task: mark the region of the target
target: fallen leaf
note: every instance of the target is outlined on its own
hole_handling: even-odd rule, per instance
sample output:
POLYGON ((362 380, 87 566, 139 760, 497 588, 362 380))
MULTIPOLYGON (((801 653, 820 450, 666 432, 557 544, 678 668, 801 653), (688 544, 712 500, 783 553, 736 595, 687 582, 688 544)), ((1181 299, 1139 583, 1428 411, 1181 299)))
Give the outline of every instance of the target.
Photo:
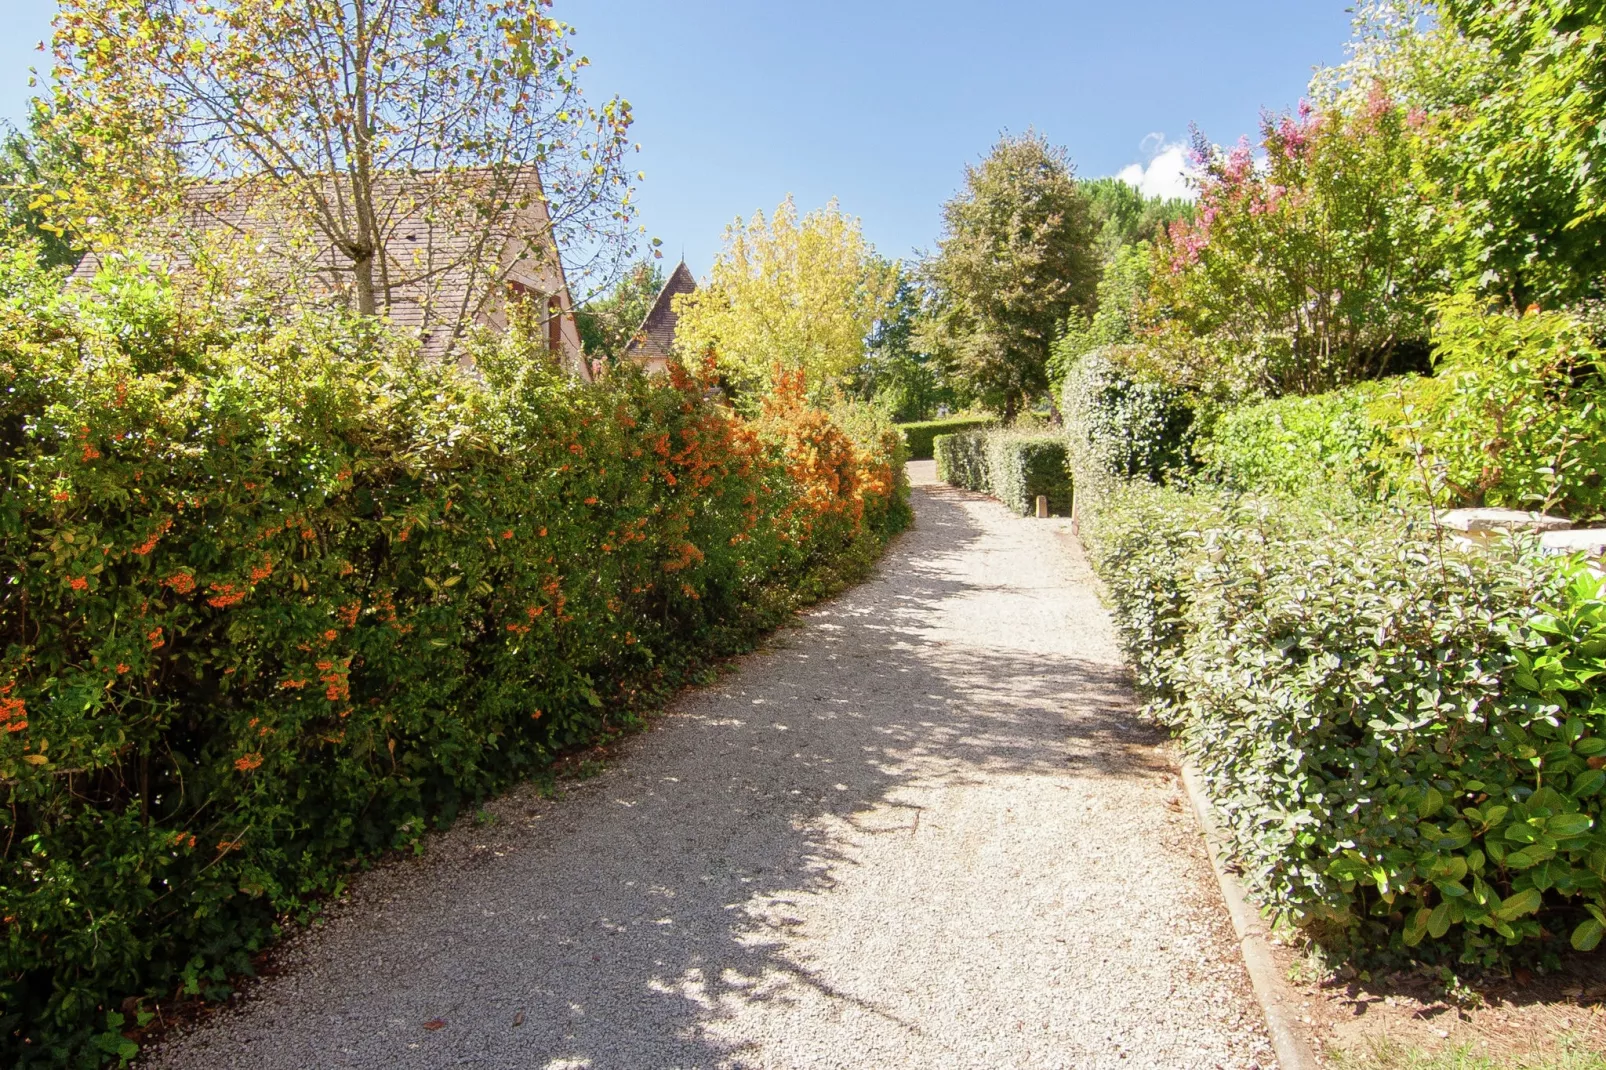
POLYGON ((447 1024, 446 1020, 439 1018, 435 1018, 423 1023, 423 1028, 427 1030, 434 1031, 444 1028, 447 1024))
POLYGON ((525 1018, 525 1013, 521 1010, 515 1014, 513 1021, 513 1025, 515 1028, 523 1025, 525 1018))

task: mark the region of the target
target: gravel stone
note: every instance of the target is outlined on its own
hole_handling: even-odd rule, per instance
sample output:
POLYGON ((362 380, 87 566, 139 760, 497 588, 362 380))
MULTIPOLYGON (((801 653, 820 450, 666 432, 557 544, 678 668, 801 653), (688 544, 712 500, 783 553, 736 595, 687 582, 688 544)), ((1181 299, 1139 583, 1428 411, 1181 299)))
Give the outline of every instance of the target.
POLYGON ((1272 1068, 1272 1053, 1193 819, 1181 805, 1174 764, 1162 735, 1138 720, 1110 623, 1066 521, 1017 519, 992 500, 935 484, 929 462, 911 464, 917 526, 892 545, 875 578, 807 614, 715 687, 686 694, 599 774, 546 801, 526 786, 490 804, 491 825, 466 820, 432 841, 426 858, 395 861, 362 878, 324 924, 291 941, 253 995, 150 1054, 148 1065, 169 1070, 240 1068, 608 1068, 1041 1067, 1272 1068))

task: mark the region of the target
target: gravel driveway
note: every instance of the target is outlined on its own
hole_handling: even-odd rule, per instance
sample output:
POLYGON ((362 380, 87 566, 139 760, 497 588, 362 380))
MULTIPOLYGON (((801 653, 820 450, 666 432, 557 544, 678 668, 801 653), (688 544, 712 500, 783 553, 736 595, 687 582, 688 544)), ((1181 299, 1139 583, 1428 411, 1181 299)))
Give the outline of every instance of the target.
POLYGON ((152 1055, 162 1068, 540 1068, 1043 1067, 1272 1067, 1271 1051, 1194 823, 1184 807, 1164 740, 1135 720, 1110 625, 1065 522, 1016 519, 991 500, 931 483, 929 464, 914 465, 917 526, 891 547, 875 579, 812 611, 713 688, 684 695, 653 729, 628 742, 608 770, 549 801, 521 789, 491 805, 495 825, 462 824, 433 843, 428 858, 396 862, 363 879, 322 929, 296 940, 250 999, 152 1055))

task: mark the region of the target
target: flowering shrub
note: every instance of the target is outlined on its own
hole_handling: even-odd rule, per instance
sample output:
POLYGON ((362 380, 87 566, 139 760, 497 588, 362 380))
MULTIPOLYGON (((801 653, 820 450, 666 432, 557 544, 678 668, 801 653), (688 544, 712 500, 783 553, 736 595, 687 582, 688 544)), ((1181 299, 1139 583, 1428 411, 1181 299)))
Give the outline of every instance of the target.
POLYGON ((8 581, 0 602, 0 775, 4 853, 0 882, 0 1063, 66 1066, 130 1052, 118 1010, 125 998, 218 994, 278 929, 375 852, 417 846, 428 822, 448 823, 463 805, 627 724, 708 658, 739 649, 798 601, 863 566, 905 516, 890 426, 847 432, 801 400, 801 383, 754 423, 706 400, 703 382, 682 370, 668 383, 626 374, 583 388, 544 365, 517 334, 479 352, 484 378, 415 363, 372 324, 328 312, 281 323, 187 309, 158 278, 108 275, 90 296, 53 297, 30 271, 0 265, 0 548, 8 581))
POLYGON ((1157 334, 1173 352, 1173 380, 1202 392, 1238 397, 1260 393, 1317 393, 1414 363, 1426 339, 1431 296, 1442 291, 1443 255, 1434 242, 1428 214, 1411 181, 1415 116, 1377 87, 1362 107, 1301 107, 1298 113, 1264 120, 1258 161, 1247 139, 1223 153, 1197 137, 1193 155, 1202 177, 1195 217, 1173 222, 1156 249, 1150 311, 1164 321, 1157 334))

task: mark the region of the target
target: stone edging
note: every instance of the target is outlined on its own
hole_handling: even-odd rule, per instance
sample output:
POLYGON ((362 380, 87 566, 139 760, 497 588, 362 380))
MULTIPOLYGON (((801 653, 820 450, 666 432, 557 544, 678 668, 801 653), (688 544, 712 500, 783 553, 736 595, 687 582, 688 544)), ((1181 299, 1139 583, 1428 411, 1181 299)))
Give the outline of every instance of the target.
POLYGON ((1241 883, 1226 868, 1221 836, 1202 785, 1191 764, 1182 764, 1182 780, 1205 837, 1209 856, 1234 927, 1253 990, 1265 1017, 1268 1033, 1281 1070, 1320 1070, 1320 1065, 1308 1040, 1298 1025, 1296 999, 1271 953, 1268 930, 1258 911, 1247 902, 1241 883))

